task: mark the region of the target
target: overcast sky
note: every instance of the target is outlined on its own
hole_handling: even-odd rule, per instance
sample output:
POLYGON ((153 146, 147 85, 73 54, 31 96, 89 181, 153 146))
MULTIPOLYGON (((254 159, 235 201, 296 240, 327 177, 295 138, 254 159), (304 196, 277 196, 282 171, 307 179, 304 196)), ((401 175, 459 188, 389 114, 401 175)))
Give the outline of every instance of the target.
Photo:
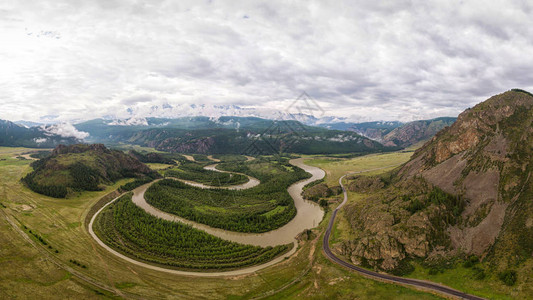
POLYGON ((44 121, 76 120, 107 116, 125 116, 128 108, 136 109, 158 105, 187 103, 226 104, 283 109, 305 90, 329 115, 358 120, 409 120, 443 116, 455 116, 463 110, 493 95, 515 87, 533 90, 533 1, 270 1, 145 1, 94 0, 90 1, 22 1, 0 1, 0 119, 44 121))

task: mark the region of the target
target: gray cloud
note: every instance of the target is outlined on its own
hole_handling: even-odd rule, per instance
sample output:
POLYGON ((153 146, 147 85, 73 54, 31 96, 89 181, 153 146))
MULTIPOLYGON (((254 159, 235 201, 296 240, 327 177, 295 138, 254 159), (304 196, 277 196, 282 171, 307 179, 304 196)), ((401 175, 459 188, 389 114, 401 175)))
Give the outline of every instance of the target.
POLYGON ((37 120, 44 115, 58 115, 56 121, 69 121, 106 116, 127 117, 127 107, 141 112, 154 105, 165 103, 172 105, 200 103, 282 108, 305 90, 325 108, 327 115, 347 117, 357 120, 408 120, 456 114, 494 94, 516 87, 533 90, 533 60, 529 59, 533 49, 533 21, 530 17, 532 5, 524 1, 487 2, 478 0, 459 3, 447 1, 429 1, 418 3, 407 1, 358 1, 356 5, 350 1, 261 2, 251 1, 155 1, 145 4, 134 1, 93 1, 40 1, 31 5, 23 2, 6 1, 0 5, 0 33, 5 42, 0 50, 0 59, 4 62, 0 72, 1 105, 0 118, 37 120), (27 33, 53 32, 53 38, 35 38, 27 33))
POLYGON ((88 137, 89 133, 81 131, 79 131, 72 125, 68 123, 59 123, 57 124, 47 125, 43 125, 40 127, 42 131, 47 132, 45 133, 51 134, 58 135, 62 137, 68 138, 72 137, 78 139, 78 140, 82 140, 88 137))

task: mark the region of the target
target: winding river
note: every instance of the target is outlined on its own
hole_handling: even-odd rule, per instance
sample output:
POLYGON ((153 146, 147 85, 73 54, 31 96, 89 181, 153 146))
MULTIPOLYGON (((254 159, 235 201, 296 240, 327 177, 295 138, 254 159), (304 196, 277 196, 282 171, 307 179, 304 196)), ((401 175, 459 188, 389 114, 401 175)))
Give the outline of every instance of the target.
POLYGON ((242 184, 230 186, 211 186, 192 181, 176 178, 171 178, 177 180, 192 186, 200 188, 209 189, 222 189, 239 190, 251 188, 256 186, 260 184, 259 180, 251 176, 242 173, 225 171, 216 169, 217 164, 213 164, 204 167, 204 169, 223 173, 239 174, 248 177, 248 181, 242 184))
MULTIPOLYGON (((297 212, 295 217, 289 222, 280 228, 264 233, 244 233, 229 231, 194 222, 162 211, 148 204, 143 195, 153 182, 147 184, 139 187, 133 190, 133 194, 132 201, 148 213, 157 217, 167 220, 186 224, 220 238, 238 243, 254 245, 263 247, 280 245, 293 243, 293 247, 289 252, 274 259, 266 263, 259 265, 231 271, 219 272, 197 272, 183 271, 164 268, 141 262, 126 256, 109 247, 98 238, 92 229, 95 218, 108 205, 119 198, 117 198, 107 204, 95 213, 89 224, 89 233, 101 246, 113 254, 134 264, 155 270, 182 275, 199 276, 230 276, 241 275, 251 273, 275 264, 290 256, 296 252, 297 245, 296 236, 304 230, 313 228, 317 226, 323 218, 324 214, 323 210, 315 203, 310 201, 304 200, 301 194, 304 186, 313 181, 321 179, 325 176, 325 172, 318 168, 304 164, 303 158, 291 159, 288 163, 301 168, 312 175, 310 178, 294 183, 287 189, 293 199, 297 212)), ((240 189, 249 188, 258 184, 258 180, 252 177, 248 176, 250 180, 246 183, 239 186, 225 187, 231 189, 240 189)), ((210 170, 221 171, 215 168, 217 166, 212 164, 210 170)), ((203 188, 210 188, 208 185, 203 188)))

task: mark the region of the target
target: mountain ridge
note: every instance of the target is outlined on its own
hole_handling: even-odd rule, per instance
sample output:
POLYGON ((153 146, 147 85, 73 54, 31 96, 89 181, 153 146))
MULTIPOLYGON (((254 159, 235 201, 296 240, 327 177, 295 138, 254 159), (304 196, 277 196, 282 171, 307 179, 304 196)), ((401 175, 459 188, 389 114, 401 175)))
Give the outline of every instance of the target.
POLYGON ((533 252, 533 185, 531 175, 533 171, 533 96, 528 93, 512 90, 492 97, 460 114, 456 122, 442 130, 415 152, 409 161, 387 176, 364 180, 371 183, 359 184, 360 178, 352 178, 349 187, 358 192, 369 193, 357 187, 375 184, 377 192, 369 194, 363 202, 347 205, 347 217, 356 235, 355 239, 344 243, 341 251, 356 263, 367 263, 386 270, 392 270, 399 267, 405 259, 423 258, 430 265, 436 261, 462 255, 475 255, 483 260, 489 261, 494 271, 502 271, 517 265, 529 258, 533 252), (379 233, 378 238, 372 237, 379 233))

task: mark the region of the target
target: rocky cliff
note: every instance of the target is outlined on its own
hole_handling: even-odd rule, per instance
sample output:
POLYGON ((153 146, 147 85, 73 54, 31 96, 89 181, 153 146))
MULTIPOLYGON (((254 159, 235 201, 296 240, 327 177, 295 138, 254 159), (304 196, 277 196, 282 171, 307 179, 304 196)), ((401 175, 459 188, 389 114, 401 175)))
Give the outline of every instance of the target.
MULTIPOLYGON (((518 264, 533 255, 533 181, 531 175, 533 168, 533 95, 521 90, 512 90, 491 98, 462 113, 454 124, 442 130, 415 153, 410 161, 397 170, 384 188, 372 194, 364 201, 348 206, 346 211, 356 238, 344 244, 342 251, 356 262, 364 262, 388 270, 396 268, 403 259, 417 257, 429 260, 444 256, 473 254, 485 259, 493 258, 496 265, 518 264)), ((355 178, 350 186, 357 188, 365 187, 376 180, 355 178)))
POLYGON ((428 120, 422 120, 410 122, 392 130, 382 138, 382 143, 386 146, 396 146, 404 148, 432 138, 435 134, 444 128, 451 125, 455 122, 456 118, 444 117, 445 118, 440 118, 428 120))

